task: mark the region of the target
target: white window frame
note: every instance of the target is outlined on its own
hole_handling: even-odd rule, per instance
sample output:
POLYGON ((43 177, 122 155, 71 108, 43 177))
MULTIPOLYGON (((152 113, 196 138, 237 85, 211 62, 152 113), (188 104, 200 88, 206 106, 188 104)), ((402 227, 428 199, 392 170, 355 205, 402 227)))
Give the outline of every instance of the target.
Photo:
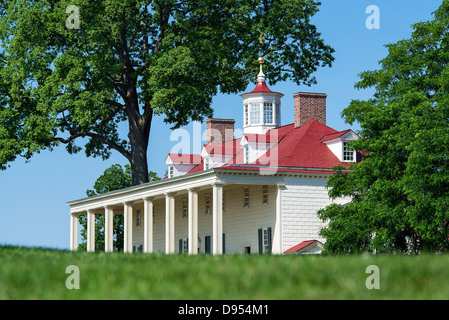
POLYGON ((168 177, 171 178, 174 176, 174 167, 173 165, 169 165, 168 168, 168 177))
POLYGON ((347 148, 349 141, 343 141, 342 146, 343 150, 342 151, 343 158, 343 162, 354 162, 355 160, 355 151, 349 148, 349 145, 347 148))
POLYGON ((205 214, 211 214, 210 197, 211 199, 210 194, 206 194, 205 197, 205 214))
POLYGON ((259 102, 255 103, 250 103, 250 121, 251 125, 255 124, 259 124, 261 123, 260 114, 260 107, 261 103, 257 103, 259 102))
POLYGON ((273 103, 271 102, 264 102, 263 105, 263 116, 264 124, 273 124, 274 122, 273 107, 273 103))
POLYGON ((243 206, 245 207, 249 207, 249 187, 245 187, 244 190, 244 201, 243 206))
POLYGON ((281 104, 277 103, 275 105, 275 122, 277 126, 280 126, 280 105, 281 104))
POLYGON ((268 253, 269 251, 268 233, 268 230, 269 229, 265 228, 263 230, 263 247, 264 253, 268 253))
POLYGON ((249 145, 247 144, 245 145, 244 146, 244 163, 249 163, 249 145))
POLYGON ((187 216, 187 198, 183 198, 182 201, 182 214, 183 218, 186 218, 187 216))
POLYGON ((138 209, 136 216, 136 226, 141 226, 141 215, 139 210, 138 209))
POLYGON ((249 125, 249 108, 248 104, 244 104, 244 120, 245 126, 249 125))
POLYGON ((262 204, 268 204, 268 185, 263 185, 262 188, 262 204))

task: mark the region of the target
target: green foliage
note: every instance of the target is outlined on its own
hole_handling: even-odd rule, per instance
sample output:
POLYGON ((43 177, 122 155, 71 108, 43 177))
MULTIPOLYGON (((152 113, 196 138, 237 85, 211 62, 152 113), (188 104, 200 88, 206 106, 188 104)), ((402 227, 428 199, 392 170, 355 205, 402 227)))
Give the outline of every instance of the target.
MULTIPOLYGON (((115 164, 105 170, 103 174, 94 182, 94 190, 90 189, 86 191, 87 196, 90 197, 97 195, 102 194, 132 186, 132 173, 130 165, 126 164, 123 168, 120 164, 115 164)), ((114 236, 113 241, 113 251, 123 251, 124 235, 124 222, 123 215, 114 215, 113 222, 113 232, 114 236)), ((95 216, 95 251, 99 252, 104 251, 105 247, 104 238, 105 240, 104 231, 105 226, 104 217, 105 216, 100 214, 95 216)), ((77 250, 84 251, 87 249, 87 214, 79 214, 79 221, 81 228, 80 232, 81 236, 81 242, 77 250)), ((148 174, 149 181, 161 180, 156 173, 151 170, 148 174)))
POLYGON ((319 3, 313 0, 175 1, 124 0, 114 1, 63 0, 59 1, 3 0, 0 4, 0 41, 3 48, 0 58, 0 170, 4 168, 19 155, 28 159, 35 153, 64 144, 69 153, 79 152, 82 148, 74 142, 86 137, 85 152, 87 156, 109 158, 112 149, 120 152, 132 165, 133 185, 146 182, 148 141, 153 115, 163 115, 168 123, 174 128, 212 116, 211 100, 218 92, 235 93, 244 90, 249 81, 254 81, 257 68, 257 56, 264 55, 267 62, 266 68, 272 83, 288 79, 309 85, 316 82, 312 74, 319 66, 331 66, 333 49, 324 43, 310 19, 317 11, 319 3), (79 7, 80 29, 66 29, 66 9, 70 4, 79 7), (117 126, 125 121, 129 130, 126 138, 120 137, 117 126), (262 34, 266 41, 259 42, 262 34))
POLYGON ((324 248, 329 252, 401 252, 444 251, 448 249, 449 219, 448 205, 449 201, 449 76, 449 1, 445 0, 435 13, 433 20, 414 24, 412 38, 387 45, 389 55, 380 62, 380 70, 362 72, 356 87, 361 89, 375 87, 374 97, 367 101, 354 101, 341 113, 347 123, 359 122, 361 129, 359 133, 362 139, 351 144, 355 149, 366 155, 361 163, 352 167, 350 173, 343 173, 341 167, 329 181, 331 198, 343 196, 352 197, 352 201, 346 206, 333 205, 319 212, 319 216, 330 224, 320 232, 327 240, 324 248))

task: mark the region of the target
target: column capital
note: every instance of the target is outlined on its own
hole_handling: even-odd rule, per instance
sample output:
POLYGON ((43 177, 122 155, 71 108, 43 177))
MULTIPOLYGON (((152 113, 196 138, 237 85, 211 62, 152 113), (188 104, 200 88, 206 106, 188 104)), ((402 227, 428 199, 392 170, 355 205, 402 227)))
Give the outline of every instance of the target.
POLYGON ((280 183, 276 185, 279 190, 285 190, 286 188, 285 184, 281 183, 280 183))
POLYGON ((122 205, 126 206, 124 205, 128 206, 132 206, 134 202, 135 201, 124 201, 123 200, 122 205))
POLYGON ((175 196, 175 192, 165 192, 164 195, 166 198, 169 197, 174 197, 175 196))
POLYGON ((222 182, 215 182, 211 183, 211 186, 214 187, 222 188, 224 185, 224 183, 222 182))
POLYGON ((198 193, 200 189, 198 189, 200 188, 190 187, 185 190, 189 191, 187 192, 198 193))
POLYGON ((113 210, 112 205, 105 205, 103 206, 105 210, 112 210, 112 208, 113 210))
POLYGON ((146 202, 144 201, 149 202, 153 202, 155 197, 153 196, 150 196, 142 198, 143 201, 146 202))

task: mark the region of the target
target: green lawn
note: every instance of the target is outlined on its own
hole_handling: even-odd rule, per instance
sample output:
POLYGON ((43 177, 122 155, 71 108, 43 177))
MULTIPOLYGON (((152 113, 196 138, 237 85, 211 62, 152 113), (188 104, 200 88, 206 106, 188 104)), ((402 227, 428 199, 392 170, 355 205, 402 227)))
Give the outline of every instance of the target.
POLYGON ((53 250, 9 247, 0 247, 0 299, 449 299, 449 293, 449 255, 393 256, 310 256, 228 255, 222 256, 200 255, 196 256, 178 255, 116 254, 73 252, 53 250), (80 290, 67 290, 65 281, 71 274, 66 274, 66 268, 71 265, 77 265, 80 273, 80 290), (375 265, 379 267, 380 275, 379 279, 380 289, 367 290, 365 282, 369 274, 365 273, 368 265, 375 265))

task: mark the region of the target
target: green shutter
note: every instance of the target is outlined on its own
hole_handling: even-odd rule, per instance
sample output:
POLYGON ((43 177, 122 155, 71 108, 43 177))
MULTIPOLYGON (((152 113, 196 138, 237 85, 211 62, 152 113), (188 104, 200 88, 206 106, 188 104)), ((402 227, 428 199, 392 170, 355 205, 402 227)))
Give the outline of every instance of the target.
POLYGON ((211 236, 205 236, 205 253, 210 254, 211 252, 211 236))
POLYGON ((263 229, 258 229, 258 240, 259 250, 259 254, 263 254, 263 229))
POLYGON ((225 233, 223 233, 222 236, 222 253, 225 254, 225 233))
POLYGON ((268 234, 268 253, 271 254, 272 252, 272 231, 271 227, 269 227, 267 228, 268 234))
POLYGON ((181 254, 183 250, 183 239, 179 239, 179 253, 181 254))

